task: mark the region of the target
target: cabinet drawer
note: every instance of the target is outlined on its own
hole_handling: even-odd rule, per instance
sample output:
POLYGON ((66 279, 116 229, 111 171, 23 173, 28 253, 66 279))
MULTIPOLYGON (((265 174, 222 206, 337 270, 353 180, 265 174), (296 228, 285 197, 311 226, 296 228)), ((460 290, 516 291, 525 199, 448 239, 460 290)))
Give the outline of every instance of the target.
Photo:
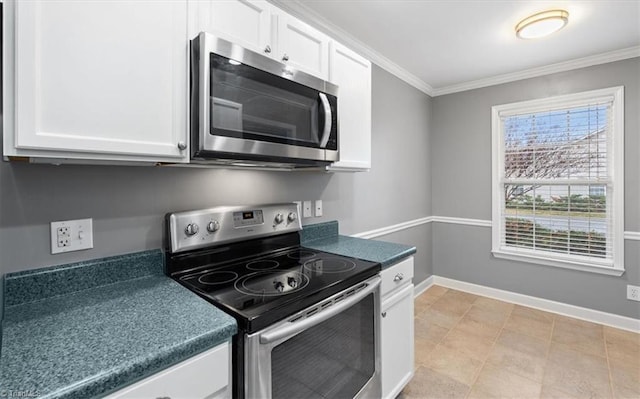
POLYGON ((168 397, 173 398, 215 398, 229 397, 227 390, 230 382, 229 366, 230 358, 230 343, 225 343, 158 373, 110 395, 106 399, 128 399, 168 397))
POLYGON ((406 284, 411 282, 414 272, 414 264, 413 257, 410 257, 392 266, 381 271, 380 275, 382 279, 381 286, 381 295, 383 297, 389 294, 397 288, 404 286, 406 284))

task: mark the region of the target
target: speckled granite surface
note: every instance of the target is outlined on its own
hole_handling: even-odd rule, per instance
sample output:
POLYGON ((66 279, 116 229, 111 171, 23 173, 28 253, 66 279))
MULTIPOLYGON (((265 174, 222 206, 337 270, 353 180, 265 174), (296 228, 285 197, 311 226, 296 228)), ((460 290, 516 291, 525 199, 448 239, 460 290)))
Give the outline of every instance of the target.
MULTIPOLYGON (((235 320, 162 274, 160 264, 135 278, 89 289, 6 307, 3 324, 3 345, 0 360, 0 392, 26 392, 40 398, 85 398, 98 397, 128 385, 228 340, 236 331, 235 320)), ((125 256, 121 267, 137 267, 125 256)), ((92 269, 86 269, 86 273, 93 273, 92 269)), ((94 267, 102 266, 98 261, 94 267)))
POLYGON ((95 287, 152 275, 163 274, 163 253, 159 250, 153 250, 99 259, 8 274, 5 277, 5 306, 11 306, 75 292, 95 287))
POLYGON ((337 237, 339 234, 339 225, 337 221, 329 221, 331 222, 326 222, 308 225, 303 226, 303 229, 300 233, 300 238, 302 243, 313 241, 325 238, 337 237))
POLYGON ((382 268, 392 265, 416 252, 416 248, 409 246, 381 241, 344 236, 337 234, 338 226, 338 222, 329 222, 315 225, 304 226, 303 233, 301 233, 301 243, 305 247, 331 253, 358 258, 381 263, 382 268), (335 229, 335 234, 326 234, 335 229))

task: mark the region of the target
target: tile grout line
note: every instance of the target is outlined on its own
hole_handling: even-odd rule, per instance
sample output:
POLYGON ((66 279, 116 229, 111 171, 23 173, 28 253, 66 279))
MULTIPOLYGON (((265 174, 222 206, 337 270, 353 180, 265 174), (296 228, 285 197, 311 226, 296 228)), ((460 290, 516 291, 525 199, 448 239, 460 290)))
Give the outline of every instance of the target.
POLYGON ((611 364, 609 355, 608 350, 606 335, 606 330, 603 325, 602 331, 603 333, 604 346, 605 348, 605 353, 607 361, 608 374, 609 378, 609 385, 611 392, 612 398, 616 397, 613 384, 613 380, 611 364))
MULTIPOLYGON (((505 331, 509 331, 506 326, 513 315, 517 305, 513 305, 507 314, 500 328, 492 342, 491 346, 475 375, 472 382, 468 385, 469 389, 464 397, 469 398, 474 388, 478 382, 482 370, 489 364, 488 360, 492 352, 496 347, 500 337, 505 331)), ((560 315, 553 314, 550 332, 547 338, 548 347, 545 352, 544 365, 544 370, 542 374, 542 379, 540 382, 516 373, 515 374, 521 377, 540 384, 540 399, 544 399, 543 392, 545 378, 548 374, 551 350, 554 341, 554 337, 560 315)), ((594 323, 602 326, 602 337, 605 348, 605 356, 607 364, 610 394, 612 398, 616 398, 615 394, 611 361, 611 357, 608 350, 605 326, 600 323, 594 323)), ((457 317, 454 324, 447 331, 436 343, 435 347, 442 346, 442 342, 449 336, 451 331, 459 326, 461 322, 468 314, 477 303, 478 299, 484 296, 476 294, 476 297, 469 305, 462 315, 457 317)), ((448 288, 444 293, 436 298, 426 309, 431 309, 433 305, 443 297, 449 291, 456 292, 457 290, 448 288)), ((434 372, 440 373, 428 365, 420 365, 418 368, 422 367, 434 372)), ((570 348, 580 354, 585 355, 590 354, 576 349, 570 348)), ((564 393, 563 386, 555 388, 564 393)), ((463 353, 454 348, 449 348, 458 353, 463 353)), ((476 388, 478 392, 484 393, 484 392, 476 388)), ((509 303, 504 301, 496 300, 500 302, 509 303)), ((436 323, 432 324, 443 327, 436 323)), ((415 318, 420 318, 416 314, 415 318)))
MULTIPOLYGON (((504 320, 500 329, 493 342, 489 353, 495 348, 497 341, 501 335, 507 322, 511 316, 516 305, 513 305, 507 316, 504 320)), ((489 355, 487 355, 477 373, 472 384, 471 383, 471 388, 469 392, 466 397, 468 398, 477 382, 482 371, 487 363, 489 355)), ((499 302, 504 302, 503 300, 499 302)))
MULTIPOLYGON (((456 322, 447 332, 440 340, 436 345, 437 348, 446 338, 455 327, 459 325, 460 322, 469 311, 475 302, 478 298, 480 297, 476 295, 477 298, 472 302, 467 310, 458 318, 456 322)), ((465 399, 469 395, 472 389, 472 385, 469 385, 469 390, 465 396, 465 399)), ((433 370, 430 366, 424 366, 434 372, 439 373, 437 370, 433 370)), ((453 290, 448 288, 447 292, 452 291, 456 291, 458 290, 453 290)), ((451 349, 458 353, 462 353, 455 349, 451 349)), ((456 379, 451 378, 454 380, 456 379)))
POLYGON ((556 319, 556 315, 553 316, 551 331, 545 357, 544 370, 542 377, 541 386, 540 399, 544 399, 543 394, 544 383, 547 372, 552 343, 553 343, 553 337, 555 329, 556 319))
MULTIPOLYGON (((477 298, 472 302, 467 310, 460 316, 458 318, 455 323, 452 327, 448 329, 447 333, 436 343, 434 349, 441 345, 441 344, 449 334, 460 322, 469 311, 475 302, 480 296, 476 295, 477 298)), ((449 291, 458 291, 448 288, 447 287, 447 291, 438 297, 438 299, 429 305, 429 309, 449 291)), ((427 365, 422 365, 419 367, 423 367, 432 371, 436 373, 441 374, 441 373, 427 365)), ((469 392, 465 395, 465 399, 469 395, 472 389, 472 385, 469 385, 469 392)), ((454 380, 461 383, 461 382, 457 380, 445 375, 445 376, 454 380)), ((455 352, 460 353, 457 349, 452 348, 455 352)), ((438 325, 436 322, 432 324, 438 325)), ((462 292, 461 290, 457 292, 462 292)), ((463 383, 462 383, 464 385, 468 385, 463 383)))

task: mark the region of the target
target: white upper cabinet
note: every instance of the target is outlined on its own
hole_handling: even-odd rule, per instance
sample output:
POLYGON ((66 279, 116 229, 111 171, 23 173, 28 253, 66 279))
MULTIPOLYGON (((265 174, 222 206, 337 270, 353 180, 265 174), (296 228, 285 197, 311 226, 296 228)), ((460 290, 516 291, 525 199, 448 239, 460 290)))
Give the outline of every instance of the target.
POLYGON ((368 170, 371 166, 371 62, 338 43, 331 41, 330 54, 329 80, 339 86, 338 99, 339 134, 339 150, 340 161, 330 166, 329 170, 348 171, 368 170))
POLYGON ((277 17, 278 21, 277 40, 277 58, 282 62, 295 68, 325 80, 328 80, 328 70, 329 48, 330 38, 301 21, 287 14, 280 12, 277 17))
POLYGON ((326 80, 328 77, 329 37, 281 10, 264 0, 190 0, 190 18, 197 28, 190 32, 191 39, 201 31, 206 31, 253 51, 263 54, 297 69, 326 80))
POLYGON ((187 93, 188 89, 187 1, 119 1, 103 0, 81 1, 33 1, 5 1, 5 114, 4 155, 113 160, 188 162, 187 93))
POLYGON ((264 53, 268 55, 273 53, 272 32, 272 24, 271 17, 274 7, 266 1, 260 0, 192 0, 190 4, 191 12, 196 20, 197 29, 189 35, 193 38, 201 31, 212 33, 222 38, 259 53, 264 53))

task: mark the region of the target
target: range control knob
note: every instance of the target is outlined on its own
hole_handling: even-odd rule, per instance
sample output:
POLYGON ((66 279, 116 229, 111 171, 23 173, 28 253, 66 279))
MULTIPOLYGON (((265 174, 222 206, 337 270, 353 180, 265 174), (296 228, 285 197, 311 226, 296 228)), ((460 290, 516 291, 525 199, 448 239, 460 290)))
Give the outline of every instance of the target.
POLYGON ((187 225, 185 229, 185 234, 188 236, 192 236, 198 233, 199 229, 198 225, 194 223, 191 223, 187 225))
POLYGON ((287 281, 289 286, 295 289, 298 285, 298 280, 293 277, 288 277, 287 281))
POLYGON ((282 223, 284 219, 283 215, 280 213, 278 213, 275 217, 275 223, 278 224, 282 223))
POLYGON ((282 293, 284 290, 284 285, 283 283, 279 281, 275 281, 274 284, 274 288, 280 293, 282 293))
POLYGON ((295 212, 292 212, 288 214, 288 221, 290 222, 294 222, 297 218, 297 216, 295 212))
POLYGON ((219 222, 217 221, 210 221, 207 225, 207 230, 211 233, 215 232, 215 231, 219 230, 220 226, 219 222))

